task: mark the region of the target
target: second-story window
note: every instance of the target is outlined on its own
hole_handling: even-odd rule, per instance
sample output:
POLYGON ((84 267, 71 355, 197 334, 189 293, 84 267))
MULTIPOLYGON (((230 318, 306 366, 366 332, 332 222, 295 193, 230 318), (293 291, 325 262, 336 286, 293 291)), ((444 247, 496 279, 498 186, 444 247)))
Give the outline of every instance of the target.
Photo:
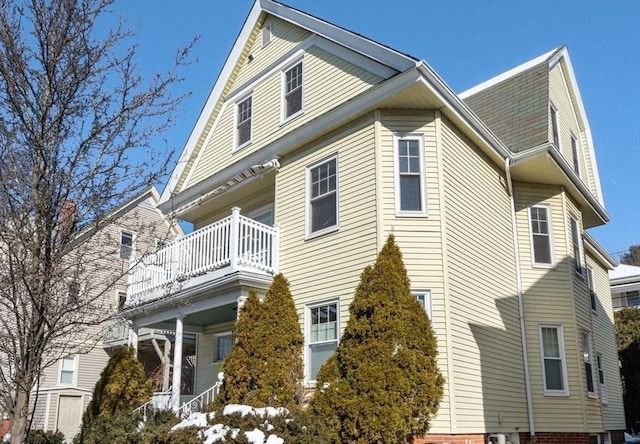
POLYGON ((425 215, 426 204, 425 203, 425 184, 423 158, 422 139, 421 135, 408 137, 398 138, 396 142, 396 168, 397 174, 396 183, 397 193, 396 212, 400 215, 425 215))
POLYGON ((560 151, 560 144, 559 129, 558 114, 556 108, 552 105, 550 105, 550 116, 552 128, 552 140, 557 150, 560 151))
POLYGON ((571 215, 570 220, 571 238, 572 242, 573 258, 572 260, 575 272, 582 274, 584 269, 583 263, 582 252, 581 238, 579 230, 579 226, 577 218, 571 215))
POLYGON ((60 364, 60 374, 59 383, 62 385, 74 385, 74 377, 76 366, 76 361, 75 356, 68 356, 61 359, 60 364))
POLYGON ((239 148, 247 144, 251 141, 252 125, 252 97, 250 96, 236 104, 237 115, 236 113, 236 148, 239 148))
POLYGON ((593 367, 593 357, 591 341, 591 337, 590 333, 582 332, 582 338, 583 356, 585 372, 586 384, 587 393, 592 396, 595 396, 594 380, 593 367))
POLYGON ((308 182, 309 186, 308 195, 308 234, 322 233, 338 226, 338 186, 337 157, 334 157, 308 168, 308 182))
POLYGON ((549 211, 547 207, 543 206, 532 206, 530 209, 530 220, 533 256, 533 264, 552 265, 551 239, 549 211))
POLYGON ((80 284, 77 282, 73 282, 69 284, 68 289, 68 300, 69 304, 74 306, 78 304, 80 300, 80 284))
POLYGON ((133 233, 123 231, 121 232, 120 253, 120 259, 130 259, 132 255, 133 251, 133 233))
POLYGON ((288 119, 303 111, 303 62, 301 61, 292 67, 284 71, 283 76, 284 87, 283 102, 283 120, 288 119))

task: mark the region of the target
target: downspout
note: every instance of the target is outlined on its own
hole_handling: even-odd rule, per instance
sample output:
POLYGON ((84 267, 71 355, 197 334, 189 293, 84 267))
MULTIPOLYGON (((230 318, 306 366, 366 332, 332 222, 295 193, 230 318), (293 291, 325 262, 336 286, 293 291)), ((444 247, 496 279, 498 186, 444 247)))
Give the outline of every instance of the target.
POLYGON ((512 226, 512 238, 514 255, 519 316, 521 338, 524 370, 527 405, 530 435, 535 438, 535 429, 532 400, 531 384, 529 371, 528 352, 525 323, 521 270, 520 255, 517 239, 517 229, 515 203, 510 167, 511 157, 505 158, 505 169, 507 182, 508 192, 510 199, 512 226))

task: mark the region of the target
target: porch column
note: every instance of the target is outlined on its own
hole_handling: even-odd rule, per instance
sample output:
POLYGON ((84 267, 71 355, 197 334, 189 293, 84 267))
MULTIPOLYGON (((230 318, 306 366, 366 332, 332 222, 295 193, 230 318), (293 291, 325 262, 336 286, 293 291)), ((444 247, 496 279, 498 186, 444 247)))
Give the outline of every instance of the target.
POLYGON ((138 350, 138 328, 132 323, 130 326, 129 330, 129 334, 128 345, 132 347, 134 351, 134 355, 137 356, 138 350))
POLYGON ((183 336, 183 315, 176 316, 175 342, 173 368, 173 373, 171 401, 172 410, 176 413, 180 406, 180 397, 181 393, 180 389, 181 381, 182 354, 183 336))
POLYGON ((164 344, 164 355, 162 363, 163 363, 163 382, 162 391, 165 392, 170 389, 170 369, 171 363, 170 365, 171 358, 170 360, 171 346, 171 341, 167 339, 164 344))

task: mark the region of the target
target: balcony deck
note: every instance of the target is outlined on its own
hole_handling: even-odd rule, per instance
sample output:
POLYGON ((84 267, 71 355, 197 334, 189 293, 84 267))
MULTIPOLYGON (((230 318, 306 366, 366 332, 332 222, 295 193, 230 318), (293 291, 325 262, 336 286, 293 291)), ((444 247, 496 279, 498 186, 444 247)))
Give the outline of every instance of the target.
POLYGON ((233 273, 242 269, 266 275, 272 275, 278 272, 279 244, 279 230, 277 226, 272 227, 240 215, 240 208, 233 208, 231 215, 193 232, 159 249, 156 253, 137 258, 133 257, 129 276, 125 308, 136 306, 157 299, 165 294, 171 293, 171 288, 177 283, 184 283, 194 278, 214 272, 217 276, 233 273))

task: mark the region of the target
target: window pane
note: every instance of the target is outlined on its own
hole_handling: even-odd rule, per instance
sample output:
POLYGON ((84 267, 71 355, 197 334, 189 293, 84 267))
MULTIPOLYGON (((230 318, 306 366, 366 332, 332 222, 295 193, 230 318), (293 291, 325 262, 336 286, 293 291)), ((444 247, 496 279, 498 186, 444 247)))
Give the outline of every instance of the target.
POLYGON ((400 209, 403 211, 421 211, 421 206, 420 175, 412 175, 410 176, 400 175, 400 209))
POLYGON ((534 253, 534 262, 539 263, 551 264, 551 256, 549 238, 548 236, 538 235, 533 235, 534 253))
POLYGON ((311 204, 311 211, 312 215, 311 220, 311 231, 314 232, 337 225, 336 202, 336 195, 335 193, 314 200, 311 204))
POLYGON ((217 336, 217 345, 216 343, 217 348, 216 353, 216 361, 222 361, 230 353, 232 344, 232 335, 224 335, 222 336, 217 336))
POLYGON ((121 236, 120 259, 128 259, 132 256, 133 237, 132 233, 122 232, 121 236))
POLYGON ((594 388, 592 367, 591 363, 585 363, 585 370, 587 387, 587 391, 591 393, 595 392, 594 388))
POLYGON ((320 368, 333 353, 337 347, 337 341, 335 342, 314 345, 310 345, 310 371, 309 378, 314 381, 320 368))
POLYGON ((546 389, 551 390, 564 390, 563 383, 562 369, 562 365, 561 360, 557 359, 545 359, 544 362, 546 382, 546 389))
POLYGON ((542 328, 543 352, 545 358, 549 357, 560 358, 559 344, 558 340, 557 331, 555 328, 542 328))
POLYGON ((628 306, 632 307, 640 305, 640 291, 628 291, 630 292, 626 292, 626 306, 628 306))
POLYGON ((61 373, 60 382, 62 384, 72 384, 73 382, 73 372, 66 371, 62 371, 61 373))

